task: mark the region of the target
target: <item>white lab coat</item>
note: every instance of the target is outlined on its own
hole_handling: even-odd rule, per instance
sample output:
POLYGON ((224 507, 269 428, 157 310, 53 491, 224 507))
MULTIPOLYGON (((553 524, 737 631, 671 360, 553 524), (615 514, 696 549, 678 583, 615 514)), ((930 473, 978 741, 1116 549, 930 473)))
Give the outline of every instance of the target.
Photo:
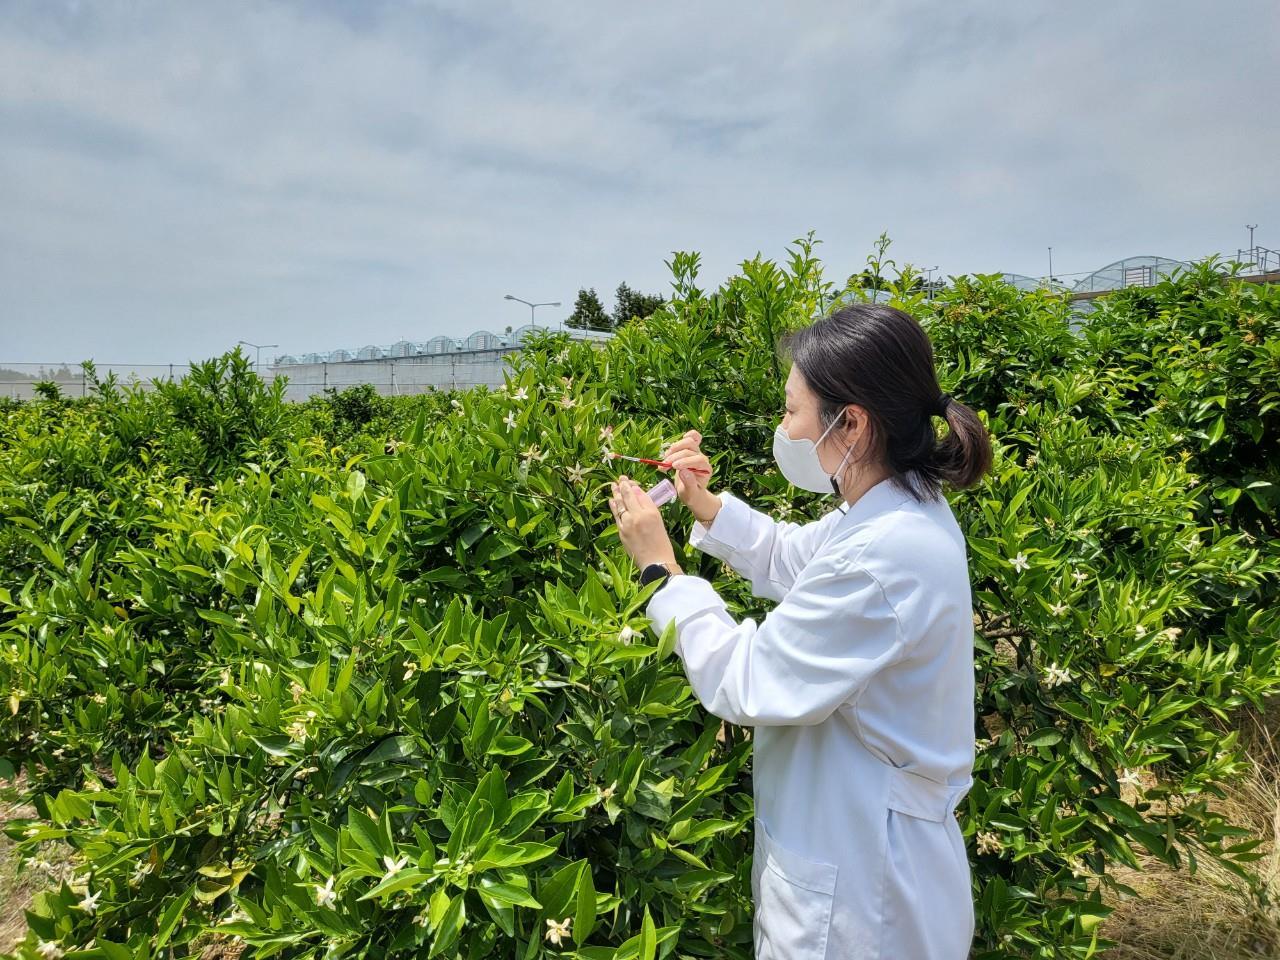
POLYGON ((751 582, 754 595, 781 601, 758 625, 750 617, 736 624, 708 580, 690 575, 674 575, 651 598, 645 610, 657 635, 675 620, 677 647, 696 697, 713 715, 753 729, 755 840, 752 879, 756 960, 964 960, 975 929, 970 869, 955 808, 972 784, 975 726, 972 602, 964 537, 945 499, 920 504, 886 479, 871 488, 846 510, 841 506, 805 525, 776 521, 726 492, 710 528, 695 521, 689 543, 729 564, 751 582))

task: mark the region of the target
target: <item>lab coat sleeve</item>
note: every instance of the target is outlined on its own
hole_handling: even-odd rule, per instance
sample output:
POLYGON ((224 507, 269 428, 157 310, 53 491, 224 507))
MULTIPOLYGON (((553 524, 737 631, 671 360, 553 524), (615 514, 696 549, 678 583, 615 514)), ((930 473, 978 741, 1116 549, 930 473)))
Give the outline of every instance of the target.
POLYGON ((803 525, 774 519, 726 491, 718 494, 723 504, 709 527, 696 520, 690 534, 689 544, 728 563, 734 570, 751 582, 753 595, 781 601, 791 588, 800 572, 829 535, 831 526, 842 514, 836 509, 821 519, 803 525))
POLYGON ((676 634, 675 652, 681 657, 693 691, 709 713, 746 727, 819 724, 844 703, 855 701, 871 679, 906 653, 901 625, 878 580, 863 567, 844 556, 821 557, 807 566, 786 598, 757 625, 750 617, 736 624, 708 580, 690 575, 675 575, 650 598, 645 610, 658 636, 674 621, 676 634))

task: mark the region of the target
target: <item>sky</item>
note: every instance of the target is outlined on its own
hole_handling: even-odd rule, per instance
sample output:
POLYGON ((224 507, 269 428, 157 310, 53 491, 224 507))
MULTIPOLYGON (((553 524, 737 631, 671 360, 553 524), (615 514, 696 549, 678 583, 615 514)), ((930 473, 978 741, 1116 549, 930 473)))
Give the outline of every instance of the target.
POLYGON ((1150 254, 1188 260, 1247 247, 1250 222, 1259 244, 1280 249, 1280 125, 1266 117, 1280 87, 1280 3, 1244 0, 1222 9, 1182 0, 1072 3, 792 2, 508 3, 306 0, 267 2, 0 0, 0 367, 9 362, 184 363, 220 354, 244 339, 295 354, 520 326, 531 312, 503 295, 564 304, 537 309, 539 323, 554 325, 569 314, 578 289, 594 287, 609 310, 617 284, 668 296, 673 251, 699 252, 701 287, 712 290, 757 254, 784 263, 795 240, 813 231, 830 281, 862 269, 881 231, 891 236, 890 256, 947 275, 977 272, 1047 273, 1049 245, 1057 275, 1090 271, 1126 256, 1150 254))

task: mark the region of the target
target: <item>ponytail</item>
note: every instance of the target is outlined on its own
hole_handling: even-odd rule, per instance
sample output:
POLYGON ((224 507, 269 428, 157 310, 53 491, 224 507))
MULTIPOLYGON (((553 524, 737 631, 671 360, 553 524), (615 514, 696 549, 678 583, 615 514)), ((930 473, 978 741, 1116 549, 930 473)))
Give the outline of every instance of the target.
MULTIPOLYGON (((942 411, 937 414, 947 421, 949 429, 945 436, 935 442, 930 455, 922 470, 933 484, 944 483, 954 489, 969 489, 976 485, 991 468, 993 456, 989 433, 974 410, 943 393, 942 411)), ((928 428, 932 431, 931 420, 928 428)))

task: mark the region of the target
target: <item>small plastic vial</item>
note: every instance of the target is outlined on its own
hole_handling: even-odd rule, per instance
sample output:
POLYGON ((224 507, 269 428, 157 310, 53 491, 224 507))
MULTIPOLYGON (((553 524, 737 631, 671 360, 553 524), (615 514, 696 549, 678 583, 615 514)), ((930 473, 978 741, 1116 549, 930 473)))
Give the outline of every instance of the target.
POLYGON ((677 496, 677 492, 675 486, 669 478, 664 478, 646 492, 655 505, 660 506, 669 501, 677 496))

